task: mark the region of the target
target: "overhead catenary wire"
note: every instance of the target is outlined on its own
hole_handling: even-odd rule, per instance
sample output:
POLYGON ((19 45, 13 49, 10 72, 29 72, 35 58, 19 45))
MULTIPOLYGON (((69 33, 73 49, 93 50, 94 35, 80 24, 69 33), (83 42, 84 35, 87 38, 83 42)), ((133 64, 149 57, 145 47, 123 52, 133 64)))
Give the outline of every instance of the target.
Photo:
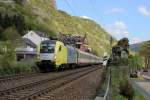
POLYGON ((70 2, 67 0, 66 1, 66 3, 70 9, 74 16, 75 14, 76 16, 76 14, 75 10, 71 7, 70 2))
MULTIPOLYGON (((74 16, 78 16, 77 15, 76 11, 72 8, 70 2, 68 0, 64 0, 66 1, 66 5, 67 5, 71 12, 74 16)), ((75 28, 76 32, 79 33, 77 27, 72 27, 75 28)), ((76 20, 75 23, 76 25, 76 20)), ((76 34, 76 33, 75 32, 75 34, 76 34)))
MULTIPOLYGON (((77 15, 76 11, 73 9, 72 8, 69 1, 67 0, 66 1, 66 2, 68 6, 73 14, 73 15, 77 15)), ((87 31, 84 30, 84 35, 86 35, 87 31)), ((75 27, 77 32, 79 31, 77 30, 79 29, 75 27)), ((76 33, 78 34, 80 33, 76 33)), ((75 22, 76 24, 76 21, 75 22)))
MULTIPOLYGON (((98 9, 93 2, 93 0, 89 0, 90 7, 93 12, 96 10, 98 10, 98 9)), ((101 20, 100 17, 97 17, 98 20, 101 20)))

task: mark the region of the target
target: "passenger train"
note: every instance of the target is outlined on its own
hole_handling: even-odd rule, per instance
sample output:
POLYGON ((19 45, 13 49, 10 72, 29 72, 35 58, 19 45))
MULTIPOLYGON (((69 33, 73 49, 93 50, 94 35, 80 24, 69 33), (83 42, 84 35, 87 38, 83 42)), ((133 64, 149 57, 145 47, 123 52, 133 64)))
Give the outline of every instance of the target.
POLYGON ((44 72, 51 71, 49 70, 56 69, 69 68, 73 68, 79 66, 83 66, 87 65, 98 64, 102 63, 102 60, 98 57, 90 53, 85 52, 78 49, 72 46, 66 45, 62 42, 57 40, 46 40, 42 42, 40 48, 40 62, 38 64, 39 69, 44 72))

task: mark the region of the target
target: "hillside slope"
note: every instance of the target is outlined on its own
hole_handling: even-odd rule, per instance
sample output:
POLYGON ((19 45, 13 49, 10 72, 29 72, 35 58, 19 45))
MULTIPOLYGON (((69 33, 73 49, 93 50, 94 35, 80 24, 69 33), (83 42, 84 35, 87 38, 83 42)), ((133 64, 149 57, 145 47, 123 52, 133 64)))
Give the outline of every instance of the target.
POLYGON ((138 43, 130 45, 130 49, 133 51, 138 52, 140 47, 141 43, 138 43))
POLYGON ((139 52, 140 48, 140 47, 142 44, 147 42, 150 41, 150 40, 146 40, 148 41, 145 41, 138 43, 130 45, 130 49, 135 52, 139 52))
POLYGON ((72 16, 63 11, 60 11, 54 8, 51 4, 50 0, 29 0, 25 2, 27 3, 22 4, 18 3, 0 3, 0 20, 5 21, 1 23, 9 23, 9 24, 5 25, 0 24, 0 40, 4 40, 11 39, 12 35, 17 34, 18 34, 18 38, 21 35, 26 34, 24 33, 28 30, 32 30, 41 31, 46 33, 52 36, 56 36, 59 32, 66 34, 75 34, 84 35, 86 32, 89 45, 93 50, 94 53, 98 55, 103 55, 105 51, 106 52, 109 52, 109 44, 110 36, 102 27, 92 20, 86 19, 85 19, 78 17, 72 16), (13 33, 9 34, 9 33, 11 30, 15 30, 13 33), (19 20, 15 20, 16 18, 17 15, 17 19, 21 19, 19 20), (8 21, 12 22, 11 23, 11 25, 9 22, 8 21), (18 24, 19 22, 19 26, 18 24))

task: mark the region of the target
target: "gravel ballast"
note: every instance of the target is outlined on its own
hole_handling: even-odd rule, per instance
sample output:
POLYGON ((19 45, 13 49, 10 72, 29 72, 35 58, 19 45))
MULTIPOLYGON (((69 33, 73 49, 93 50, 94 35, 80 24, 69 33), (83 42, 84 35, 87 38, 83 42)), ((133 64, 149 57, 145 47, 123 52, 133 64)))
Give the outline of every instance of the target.
POLYGON ((47 94, 48 95, 42 96, 43 97, 36 99, 39 100, 94 100, 97 90, 100 85, 101 79, 102 81, 102 77, 103 69, 101 68, 97 70, 82 77, 77 79, 77 80, 72 81, 72 82, 67 84, 62 87, 59 88, 52 92, 47 94))

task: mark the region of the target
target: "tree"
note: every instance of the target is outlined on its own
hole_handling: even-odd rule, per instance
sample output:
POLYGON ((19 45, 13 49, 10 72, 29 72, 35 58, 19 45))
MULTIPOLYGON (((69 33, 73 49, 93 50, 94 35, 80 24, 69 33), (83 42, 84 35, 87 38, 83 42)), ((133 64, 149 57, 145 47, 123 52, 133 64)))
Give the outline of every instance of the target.
POLYGON ((10 42, 6 41, 8 42, 0 42, 0 57, 1 55, 0 65, 2 65, 2 67, 10 67, 12 62, 15 60, 15 50, 14 45, 10 42))
POLYGON ((13 41, 17 39, 16 38, 20 36, 18 33, 18 32, 15 27, 8 27, 2 34, 3 40, 13 41))
POLYGON ((27 0, 13 0, 18 4, 23 5, 26 1, 27 0))
POLYGON ((0 15, 0 28, 3 20, 3 18, 1 12, 0 15))
POLYGON ((1 12, 0 14, 0 33, 3 33, 1 31, 3 31, 8 28, 11 27, 16 27, 16 28, 20 35, 25 35, 23 34, 24 32, 27 28, 26 27, 25 20, 24 16, 23 16, 19 14, 18 14, 11 16, 7 14, 6 14, 2 16, 1 12))
POLYGON ((0 26, 0 41, 2 38, 2 33, 4 29, 0 26))
POLYGON ((136 70, 142 68, 143 64, 143 60, 141 56, 140 58, 140 56, 136 54, 137 55, 130 55, 128 59, 128 64, 131 70, 136 70))
POLYGON ((23 35, 23 32, 26 28, 24 16, 20 15, 15 15, 14 17, 13 15, 13 20, 12 20, 14 25, 18 31, 20 35, 23 35))
POLYGON ((142 57, 144 57, 145 64, 145 68, 148 68, 150 65, 150 40, 145 42, 140 46, 140 51, 139 52, 142 57))

